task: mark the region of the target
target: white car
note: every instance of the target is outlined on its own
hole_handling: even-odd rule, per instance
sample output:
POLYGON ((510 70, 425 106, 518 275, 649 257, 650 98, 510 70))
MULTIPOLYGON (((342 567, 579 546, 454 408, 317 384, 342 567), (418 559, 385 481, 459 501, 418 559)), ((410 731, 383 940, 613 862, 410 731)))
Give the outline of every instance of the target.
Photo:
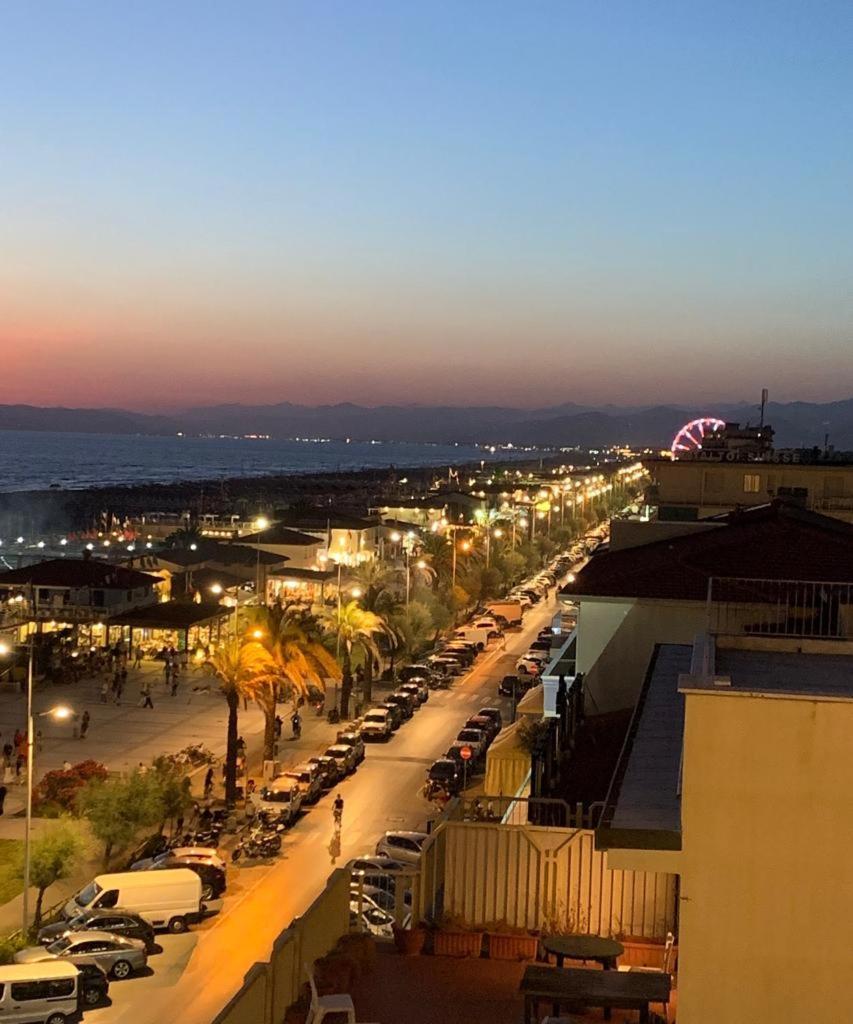
MULTIPOLYGON (((389 938, 393 937, 393 929, 394 919, 392 915, 378 907, 363 905, 359 914, 359 902, 353 898, 350 903, 350 923, 352 928, 359 930, 378 937, 389 938)), ((412 914, 408 913, 402 923, 402 927, 409 928, 412 914)))
POLYGON ((540 675, 548 659, 543 652, 528 652, 521 656, 516 663, 516 672, 520 674, 535 675, 540 675))
POLYGON ((363 739, 376 739, 387 740, 391 736, 393 729, 390 710, 384 708, 374 708, 365 713, 359 729, 360 734, 363 739))
POLYGON ((168 856, 175 857, 179 857, 185 860, 195 860, 213 864, 221 870, 225 872, 227 866, 225 861, 220 857, 216 849, 209 847, 193 847, 178 847, 168 851, 168 856))
POLYGON ((423 843, 429 838, 427 833, 412 831, 388 831, 378 842, 376 848, 377 855, 385 855, 406 865, 415 867, 420 864, 423 843))

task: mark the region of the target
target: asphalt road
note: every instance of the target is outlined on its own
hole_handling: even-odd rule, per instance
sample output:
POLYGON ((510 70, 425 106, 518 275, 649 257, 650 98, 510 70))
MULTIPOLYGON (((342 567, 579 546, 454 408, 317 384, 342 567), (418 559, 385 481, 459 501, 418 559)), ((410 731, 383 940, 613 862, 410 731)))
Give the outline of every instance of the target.
POLYGON ((553 596, 528 612, 522 631, 507 634, 506 645, 489 650, 450 691, 432 691, 430 699, 387 743, 368 745, 366 758, 356 773, 340 786, 345 806, 340 854, 331 858, 333 831, 331 799, 328 795, 306 813, 285 838, 282 854, 271 864, 229 867, 229 886, 223 912, 182 936, 162 935, 162 952, 150 959, 151 973, 111 984, 112 1006, 86 1012, 86 1021, 97 1024, 160 1024, 180 1013, 181 1024, 208 1024, 239 988, 245 974, 254 962, 267 959, 274 940, 296 915, 303 913, 321 890, 331 870, 358 855, 373 852, 378 838, 386 829, 422 827, 432 809, 420 795, 426 768, 447 749, 468 717, 484 705, 501 706, 508 721, 509 702, 497 696, 497 683, 502 676, 514 672, 515 661, 538 631, 549 624, 558 606, 553 596))

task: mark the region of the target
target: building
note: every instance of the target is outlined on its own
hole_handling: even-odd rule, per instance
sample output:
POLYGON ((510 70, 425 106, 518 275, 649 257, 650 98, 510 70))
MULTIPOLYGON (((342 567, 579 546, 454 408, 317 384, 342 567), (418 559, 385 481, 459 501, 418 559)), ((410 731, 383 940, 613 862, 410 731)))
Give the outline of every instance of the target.
POLYGON ((283 525, 292 530, 311 535, 321 543, 316 557, 321 564, 330 561, 355 566, 374 559, 378 556, 383 528, 378 521, 344 513, 338 513, 330 510, 326 515, 320 512, 302 513, 289 513, 283 525))
POLYGON ((853 768, 848 743, 853 730, 853 645, 849 640, 806 636, 749 636, 720 633, 686 644, 659 644, 652 653, 630 729, 596 833, 596 848, 607 853, 609 867, 679 875, 678 968, 678 1024, 753 1024, 758 1021, 808 1021, 812 1024, 834 1024, 846 1016, 853 989, 848 953, 853 941, 853 819, 850 814, 853 768))
POLYGON ((853 454, 815 449, 785 451, 738 448, 700 450, 688 457, 682 456, 674 460, 657 458, 644 461, 652 479, 645 497, 659 521, 700 520, 741 507, 765 503, 778 498, 796 502, 808 509, 853 523, 853 454))
POLYGON ((655 645, 662 642, 688 644, 711 624, 744 633, 775 635, 784 632, 792 619, 815 636, 828 629, 837 637, 853 636, 849 603, 841 592, 827 597, 827 586, 853 587, 853 525, 778 501, 769 504, 728 514, 687 533, 629 547, 608 548, 596 553, 560 594, 566 601, 579 603, 575 670, 583 675, 591 713, 633 706, 642 685, 644 671, 655 645))
POLYGON ((249 546, 254 550, 282 556, 290 568, 317 568, 319 554, 324 545, 324 539, 313 534, 293 529, 279 522, 261 531, 240 537, 235 543, 240 546, 249 546))

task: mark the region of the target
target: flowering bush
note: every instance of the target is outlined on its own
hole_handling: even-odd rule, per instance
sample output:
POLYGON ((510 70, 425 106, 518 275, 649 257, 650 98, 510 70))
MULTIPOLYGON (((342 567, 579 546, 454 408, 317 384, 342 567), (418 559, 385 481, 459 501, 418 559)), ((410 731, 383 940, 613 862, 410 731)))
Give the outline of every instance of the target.
POLYGON ((55 817, 62 813, 78 814, 77 798, 82 787, 92 779, 105 780, 108 776, 107 770, 102 763, 92 760, 87 760, 74 765, 68 770, 59 769, 46 773, 36 788, 33 795, 34 811, 42 817, 55 817))

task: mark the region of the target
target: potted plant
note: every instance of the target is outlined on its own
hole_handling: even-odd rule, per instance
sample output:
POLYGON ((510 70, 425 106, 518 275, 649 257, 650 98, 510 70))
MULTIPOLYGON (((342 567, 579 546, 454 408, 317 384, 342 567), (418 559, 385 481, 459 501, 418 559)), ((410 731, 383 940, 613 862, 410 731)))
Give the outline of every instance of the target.
POLYGON ((479 957, 481 953, 483 936, 482 930, 472 930, 463 919, 447 915, 438 923, 438 927, 433 936, 433 947, 435 955, 439 955, 459 957, 479 957))
POLYGON ((314 977, 319 994, 346 993, 351 990, 354 973, 354 966, 351 957, 331 953, 315 961, 314 968, 314 977))
POLYGON ((421 924, 409 929, 398 926, 395 922, 392 927, 394 941, 396 949, 401 953, 408 956, 420 955, 423 950, 427 932, 421 924))

